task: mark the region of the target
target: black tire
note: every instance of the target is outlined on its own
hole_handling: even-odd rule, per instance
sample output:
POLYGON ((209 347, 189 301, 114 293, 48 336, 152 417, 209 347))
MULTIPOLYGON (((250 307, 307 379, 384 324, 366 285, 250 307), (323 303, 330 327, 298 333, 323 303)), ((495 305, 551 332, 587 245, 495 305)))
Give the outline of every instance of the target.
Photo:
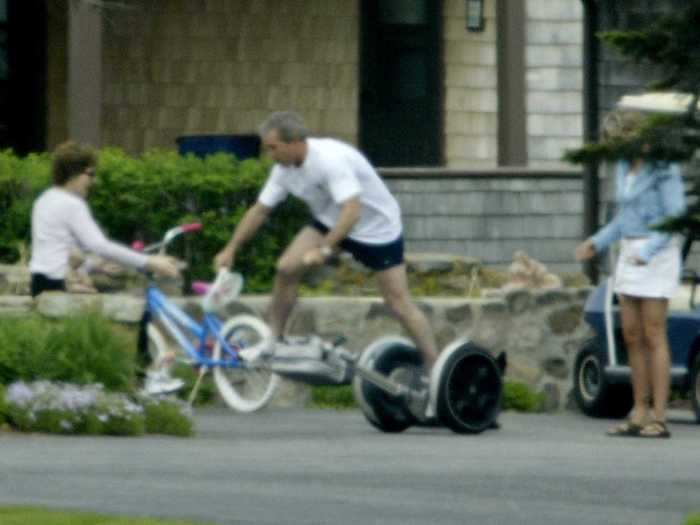
MULTIPOLYGON (((371 425, 383 432, 390 433, 398 433, 405 430, 417 422, 416 418, 410 411, 403 400, 389 394, 363 378, 358 372, 354 379, 354 388, 356 397, 365 417, 371 425)), ((422 366, 422 357, 416 348, 402 343, 393 343, 377 351, 375 357, 364 365, 369 368, 388 377, 398 368, 407 367, 414 369, 422 366)))
POLYGON ((629 413, 634 403, 631 384, 610 384, 604 374, 605 363, 602 352, 595 341, 591 341, 580 350, 576 357, 573 374, 574 397, 579 407, 587 416, 605 418, 623 418, 629 413))
POLYGON ((467 343, 453 351, 442 368, 437 391, 437 415, 444 425, 458 433, 479 433, 491 427, 497 418, 501 407, 503 384, 501 368, 489 352, 471 343, 467 343))
POLYGON ((700 423, 700 353, 695 356, 691 369, 690 378, 690 388, 689 390, 692 406, 697 423, 700 423))

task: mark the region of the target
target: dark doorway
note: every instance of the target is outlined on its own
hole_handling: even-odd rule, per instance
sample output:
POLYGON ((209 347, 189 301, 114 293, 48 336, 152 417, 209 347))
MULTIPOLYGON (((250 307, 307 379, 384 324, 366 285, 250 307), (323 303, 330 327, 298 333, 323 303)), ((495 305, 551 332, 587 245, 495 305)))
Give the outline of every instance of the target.
POLYGON ((440 166, 442 159, 442 103, 441 0, 362 0, 361 43, 360 140, 362 149, 376 166, 440 166))
POLYGON ((10 148, 22 155, 34 151, 45 150, 46 124, 47 18, 45 0, 0 0, 0 149, 10 148))

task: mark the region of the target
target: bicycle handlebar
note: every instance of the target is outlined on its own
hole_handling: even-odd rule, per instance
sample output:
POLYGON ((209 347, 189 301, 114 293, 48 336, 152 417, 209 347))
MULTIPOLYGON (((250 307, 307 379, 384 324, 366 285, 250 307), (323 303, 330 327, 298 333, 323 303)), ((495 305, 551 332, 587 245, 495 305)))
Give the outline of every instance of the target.
POLYGON ((154 252, 158 250, 163 253, 168 244, 180 234, 193 232, 201 230, 204 226, 200 223, 189 223, 187 224, 181 225, 168 230, 161 241, 147 246, 146 247, 142 241, 136 241, 132 242, 131 247, 132 249, 146 253, 154 252))
POLYGON ((202 225, 201 223, 189 223, 191 224, 187 224, 180 226, 180 227, 183 233, 187 233, 201 230, 203 226, 202 225))

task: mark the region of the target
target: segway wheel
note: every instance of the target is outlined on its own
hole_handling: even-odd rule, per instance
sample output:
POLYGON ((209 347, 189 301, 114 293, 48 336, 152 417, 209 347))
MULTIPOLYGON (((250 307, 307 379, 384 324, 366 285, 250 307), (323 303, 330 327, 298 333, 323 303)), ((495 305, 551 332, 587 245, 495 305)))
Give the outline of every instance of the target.
POLYGON ((490 427, 497 417, 500 409, 503 385, 501 369, 489 352, 471 343, 467 343, 453 351, 443 366, 439 380, 437 396, 437 415, 444 425, 458 433, 479 433, 490 427))
MULTIPOLYGON (((353 380, 353 388, 356 399, 365 417, 371 425, 383 432, 390 433, 399 433, 416 423, 416 417, 411 413, 404 400, 391 395, 365 379, 357 372, 353 380)), ((406 369, 409 374, 422 365, 422 358, 418 350, 409 343, 397 340, 387 340, 370 346, 363 354, 358 364, 390 377, 401 375, 402 369, 406 369)))

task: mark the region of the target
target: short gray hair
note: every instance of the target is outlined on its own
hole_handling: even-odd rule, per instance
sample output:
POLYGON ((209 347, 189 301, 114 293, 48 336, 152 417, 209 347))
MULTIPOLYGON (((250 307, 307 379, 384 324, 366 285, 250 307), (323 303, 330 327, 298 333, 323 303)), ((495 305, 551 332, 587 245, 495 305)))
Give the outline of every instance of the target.
POLYGON ((271 114, 259 127, 258 131, 260 136, 263 137, 273 130, 277 130, 280 140, 286 143, 305 140, 309 134, 301 116, 295 112, 289 111, 279 111, 271 114))

